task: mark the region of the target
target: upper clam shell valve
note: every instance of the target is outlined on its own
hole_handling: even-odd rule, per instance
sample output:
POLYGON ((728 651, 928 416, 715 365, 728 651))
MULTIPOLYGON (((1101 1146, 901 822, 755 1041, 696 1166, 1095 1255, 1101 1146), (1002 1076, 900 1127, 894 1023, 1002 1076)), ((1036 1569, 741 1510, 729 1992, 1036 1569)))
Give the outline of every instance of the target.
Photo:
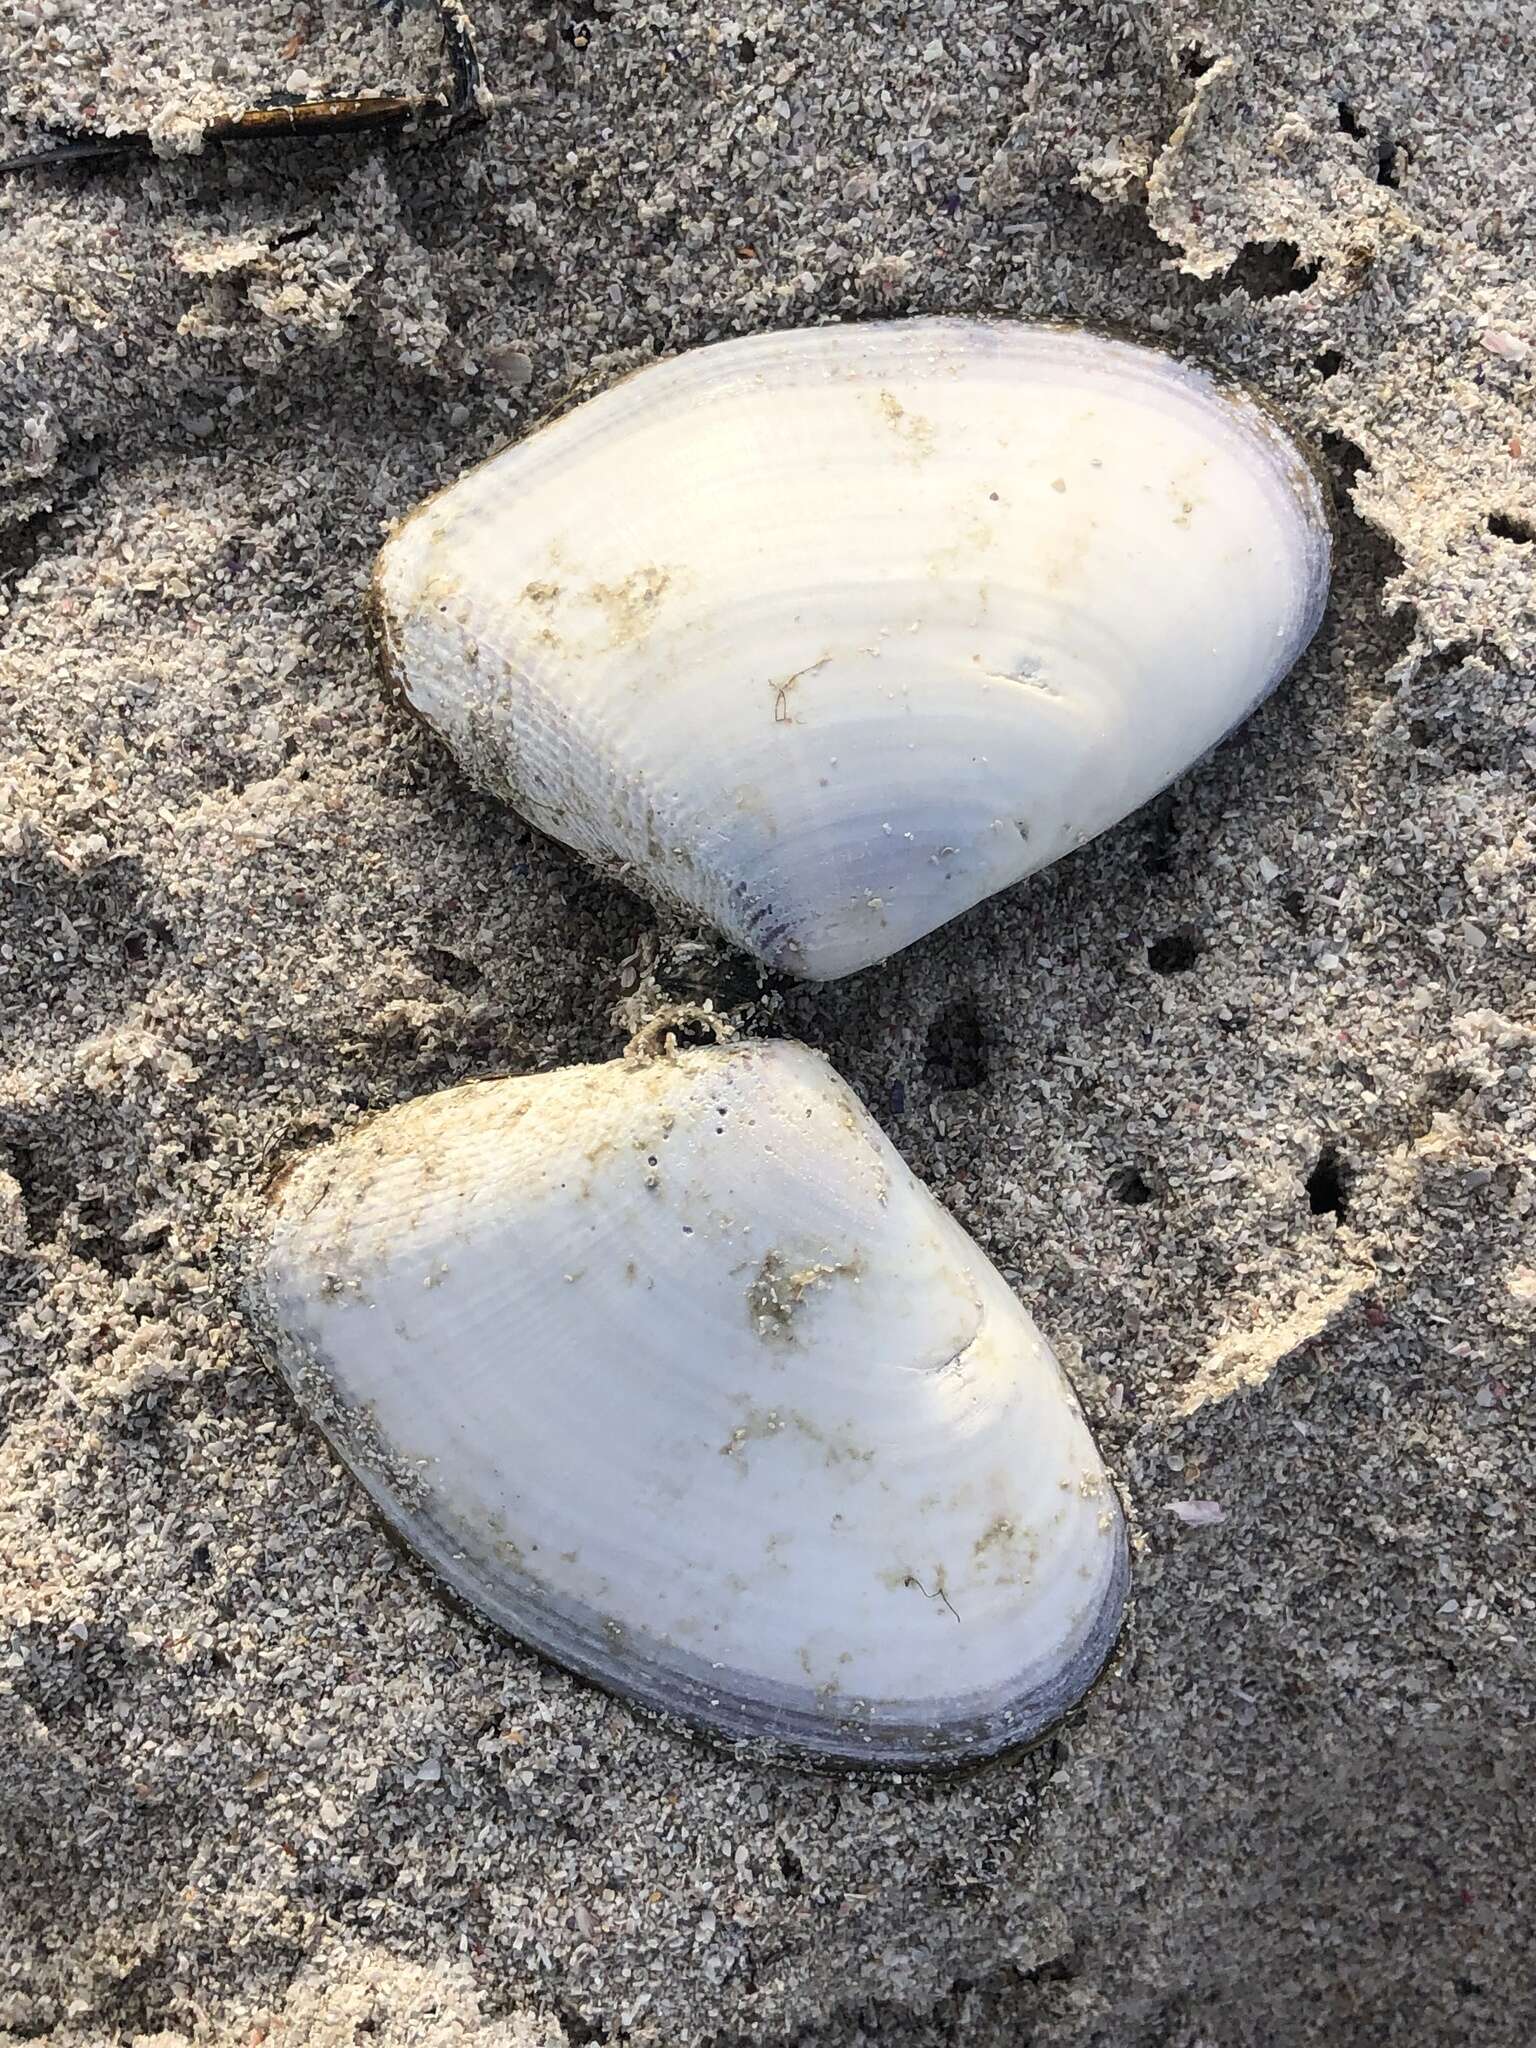
POLYGON ((973 1762, 1033 1740, 1081 1697, 1106 1661, 1119 1627, 1128 1576, 1123 1515, 1072 1393, 1044 1339, 985 1256, 928 1194, 825 1060, 796 1044, 769 1041, 460 1087, 391 1111, 302 1160, 273 1195, 251 1301, 283 1372, 386 1514, 447 1584, 517 1636, 615 1691, 714 1733, 834 1761, 909 1766, 973 1762))
POLYGON ((1263 408, 1198 368, 1153 350, 1079 330, 959 319, 919 319, 764 335, 705 347, 643 370, 484 463, 405 520, 378 558, 372 604, 384 660, 397 688, 480 781, 545 830, 664 901, 709 921, 771 968, 825 980, 871 964, 1105 829, 1173 779, 1239 722, 1291 666, 1322 617, 1332 553, 1323 498, 1310 468, 1263 408))

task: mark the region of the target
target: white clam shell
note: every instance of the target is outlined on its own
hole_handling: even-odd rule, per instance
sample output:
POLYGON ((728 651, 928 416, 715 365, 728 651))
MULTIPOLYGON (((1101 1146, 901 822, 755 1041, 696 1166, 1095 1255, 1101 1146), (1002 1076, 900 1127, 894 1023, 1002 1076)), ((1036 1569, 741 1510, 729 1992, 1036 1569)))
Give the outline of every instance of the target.
POLYGON ((287 1377, 399 1530, 450 1586, 517 1636, 604 1685, 729 1739, 760 1738, 818 1757, 900 1765, 959 1763, 1027 1743, 1075 1703, 1100 1671, 1117 1633, 1128 1577, 1123 1517, 1074 1398, 1046 1342, 978 1248, 922 1187, 828 1063, 800 1045, 769 1041, 461 1087, 390 1112, 301 1162, 277 1194, 253 1303, 287 1377))
POLYGON ((701 349, 644 370, 483 464, 407 519, 379 557, 373 607, 393 681, 479 780, 552 835, 713 923, 770 966, 820 980, 864 967, 1099 833, 1169 782, 1231 730, 1289 668, 1319 623, 1329 579, 1330 531, 1317 481, 1264 409, 1186 362, 1085 331, 951 318, 766 334, 701 349))

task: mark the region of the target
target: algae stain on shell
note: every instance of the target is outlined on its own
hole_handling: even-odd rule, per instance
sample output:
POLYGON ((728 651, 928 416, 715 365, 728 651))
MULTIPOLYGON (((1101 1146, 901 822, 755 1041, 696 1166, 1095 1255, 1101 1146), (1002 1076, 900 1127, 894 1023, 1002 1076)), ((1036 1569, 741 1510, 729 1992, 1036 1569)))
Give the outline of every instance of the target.
POLYGON ((862 1264, 856 1252, 845 1259, 794 1264, 777 1251, 768 1251, 747 1293, 747 1307, 752 1326, 763 1342, 787 1344, 795 1342, 797 1314, 810 1291, 840 1278, 858 1283, 862 1264))

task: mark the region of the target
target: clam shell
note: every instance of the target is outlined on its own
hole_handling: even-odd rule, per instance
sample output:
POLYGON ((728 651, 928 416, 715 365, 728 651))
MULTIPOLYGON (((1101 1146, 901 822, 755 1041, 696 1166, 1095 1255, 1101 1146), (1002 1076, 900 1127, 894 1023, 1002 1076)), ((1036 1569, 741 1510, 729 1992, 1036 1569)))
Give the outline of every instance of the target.
POLYGON ((1042 1336, 979 1249, 929 1195, 823 1058, 793 1043, 768 1041, 461 1087, 390 1112, 302 1161, 274 1196, 252 1303, 283 1372, 389 1518, 448 1585, 516 1636, 614 1691, 730 1740, 753 1738, 819 1758, 890 1765, 956 1765, 1028 1743, 1076 1703, 1101 1669, 1119 1628, 1128 1575, 1123 1516, 1071 1391, 1042 1336))
POLYGON ((1085 331, 946 318, 763 335, 707 347, 644 370, 492 458, 407 518, 378 559, 373 607, 384 659, 397 687, 476 778, 541 828, 653 894, 712 923, 770 967, 821 980, 871 964, 1105 829, 1174 778, 1232 728, 1286 672, 1319 624, 1330 574, 1330 534, 1319 485, 1263 408, 1186 362, 1085 331))

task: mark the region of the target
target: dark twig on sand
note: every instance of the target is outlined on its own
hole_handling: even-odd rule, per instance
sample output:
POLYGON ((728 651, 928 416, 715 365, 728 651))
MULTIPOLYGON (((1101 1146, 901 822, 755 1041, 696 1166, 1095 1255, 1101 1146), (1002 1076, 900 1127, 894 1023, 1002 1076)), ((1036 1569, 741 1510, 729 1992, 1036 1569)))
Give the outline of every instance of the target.
MULTIPOLYGON (((330 136, 360 130, 428 123, 449 134, 476 125, 484 118, 481 105, 481 69, 470 23, 459 0, 435 0, 442 25, 445 78, 432 93, 408 94, 385 92, 307 99, 275 94, 265 102, 209 123, 204 139, 209 142, 259 142, 285 138, 330 136)), ((41 150, 0 159, 0 173, 52 169, 153 153, 151 136, 142 130, 111 134, 80 130, 41 150)))

